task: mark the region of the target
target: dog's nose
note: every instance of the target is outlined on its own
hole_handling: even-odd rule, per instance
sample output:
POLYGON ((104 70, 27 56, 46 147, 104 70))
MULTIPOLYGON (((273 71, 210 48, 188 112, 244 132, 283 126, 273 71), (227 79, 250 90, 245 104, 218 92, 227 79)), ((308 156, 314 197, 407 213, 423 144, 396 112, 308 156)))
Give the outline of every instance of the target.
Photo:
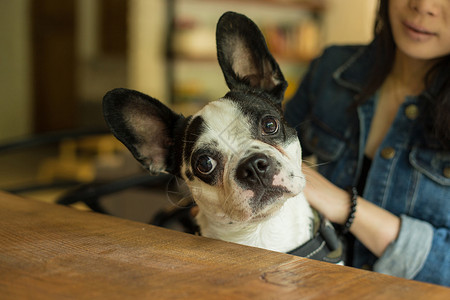
POLYGON ((256 154, 245 159, 240 163, 236 171, 236 177, 238 181, 247 185, 254 185, 259 183, 265 186, 269 185, 272 179, 273 175, 273 169, 270 158, 263 154, 256 154))

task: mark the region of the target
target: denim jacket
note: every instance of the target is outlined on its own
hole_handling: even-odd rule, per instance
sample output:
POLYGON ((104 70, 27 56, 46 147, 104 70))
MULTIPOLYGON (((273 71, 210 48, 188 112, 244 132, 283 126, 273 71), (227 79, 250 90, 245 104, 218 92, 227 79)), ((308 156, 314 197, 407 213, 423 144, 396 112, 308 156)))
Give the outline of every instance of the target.
MULTIPOLYGON (((399 109, 391 127, 373 158, 366 182, 362 197, 400 217, 401 221, 400 232, 396 240, 391 243, 380 258, 375 257, 357 240, 354 247, 353 267, 369 268, 382 273, 449 286, 450 278, 450 152, 442 150, 426 135, 423 124, 420 120, 424 97, 430 97, 431 93, 425 92, 415 97, 407 97, 399 109)), ((361 172, 364 150, 370 126, 377 102, 377 93, 355 109, 350 109, 355 97, 361 90, 368 77, 368 72, 373 65, 374 46, 336 46, 326 49, 322 56, 312 62, 295 95, 285 106, 285 120, 297 130, 305 156, 313 154, 318 158, 318 171, 337 186, 344 188, 356 185, 361 172)))

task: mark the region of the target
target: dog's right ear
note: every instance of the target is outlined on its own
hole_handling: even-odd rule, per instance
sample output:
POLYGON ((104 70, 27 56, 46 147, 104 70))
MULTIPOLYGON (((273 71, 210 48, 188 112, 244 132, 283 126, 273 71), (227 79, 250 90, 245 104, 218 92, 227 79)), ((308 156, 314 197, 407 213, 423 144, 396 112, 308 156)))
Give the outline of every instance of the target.
POLYGON ((255 23, 244 15, 233 12, 227 12, 221 16, 218 22, 216 30, 216 39, 218 60, 225 77, 226 82, 230 90, 248 90, 250 89, 263 91, 272 96, 275 103, 280 105, 284 97, 284 93, 287 87, 287 83, 277 63, 269 51, 263 35, 255 23))
POLYGON ((138 161, 148 170, 152 173, 166 171, 173 174, 177 173, 175 160, 176 158, 172 148, 175 142, 177 131, 185 119, 184 117, 175 113, 159 101, 149 96, 134 90, 122 89, 115 89, 108 92, 103 99, 103 111, 106 122, 117 139, 119 139, 131 152, 138 161))

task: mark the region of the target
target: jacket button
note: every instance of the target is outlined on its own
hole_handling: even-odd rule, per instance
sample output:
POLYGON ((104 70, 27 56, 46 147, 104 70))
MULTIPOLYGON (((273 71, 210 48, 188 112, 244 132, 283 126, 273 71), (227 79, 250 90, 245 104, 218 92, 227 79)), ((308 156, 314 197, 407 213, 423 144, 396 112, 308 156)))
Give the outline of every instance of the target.
POLYGON ((445 167, 443 171, 443 173, 444 177, 449 178, 450 178, 450 166, 446 167, 445 167))
POLYGON ((409 104, 405 109, 405 114, 409 120, 414 120, 418 117, 419 113, 419 109, 418 109, 417 105, 413 104, 409 104))
POLYGON ((395 153, 395 149, 391 147, 387 147, 381 150, 381 156, 385 159, 392 159, 394 157, 395 153))

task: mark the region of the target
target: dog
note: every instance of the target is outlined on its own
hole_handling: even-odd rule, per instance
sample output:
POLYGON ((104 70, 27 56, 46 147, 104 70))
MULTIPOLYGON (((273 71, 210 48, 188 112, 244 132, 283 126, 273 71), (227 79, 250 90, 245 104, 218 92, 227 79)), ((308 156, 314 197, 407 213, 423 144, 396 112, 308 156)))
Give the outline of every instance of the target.
POLYGON ((322 220, 309 205, 302 191, 305 185, 305 178, 302 172, 302 150, 295 130, 287 125, 282 115, 282 102, 287 85, 279 66, 269 51, 262 33, 254 22, 245 16, 234 12, 226 12, 218 21, 216 35, 218 61, 230 91, 223 97, 209 103, 193 116, 185 117, 174 112, 159 101, 137 91, 125 89, 114 89, 105 95, 103 101, 104 117, 112 132, 131 152, 138 161, 151 173, 168 172, 184 179, 199 209, 196 219, 203 236, 337 263, 341 261, 342 249, 333 229, 328 222, 322 220))

